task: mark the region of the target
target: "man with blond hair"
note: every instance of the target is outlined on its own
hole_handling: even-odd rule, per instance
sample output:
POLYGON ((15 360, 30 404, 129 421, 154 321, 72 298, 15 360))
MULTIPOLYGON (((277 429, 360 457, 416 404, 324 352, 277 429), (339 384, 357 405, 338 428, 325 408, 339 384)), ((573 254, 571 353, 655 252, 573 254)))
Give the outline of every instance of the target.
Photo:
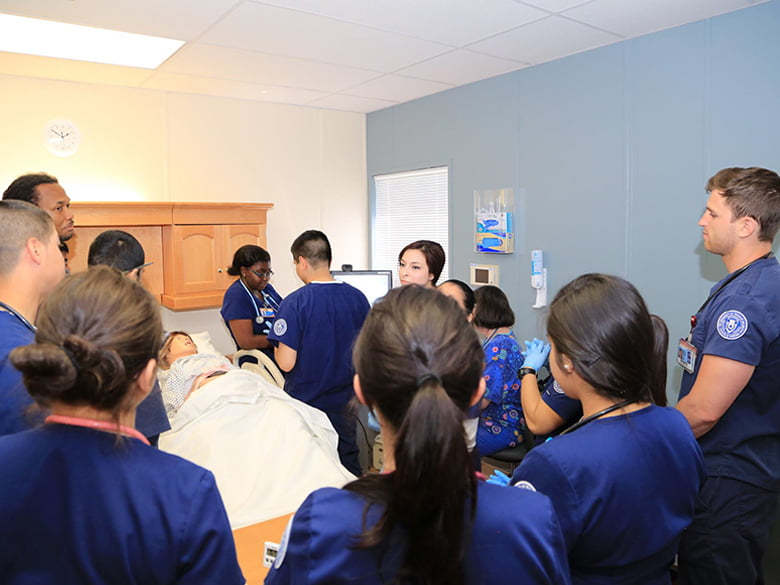
POLYGON ((21 375, 10 363, 9 354, 16 347, 29 344, 34 341, 35 328, 34 323, 40 303, 64 276, 64 262, 60 247, 60 241, 54 222, 46 212, 29 203, 15 200, 2 200, 0 204, 0 435, 23 431, 35 421, 28 417, 26 410, 33 402, 23 385, 21 375))

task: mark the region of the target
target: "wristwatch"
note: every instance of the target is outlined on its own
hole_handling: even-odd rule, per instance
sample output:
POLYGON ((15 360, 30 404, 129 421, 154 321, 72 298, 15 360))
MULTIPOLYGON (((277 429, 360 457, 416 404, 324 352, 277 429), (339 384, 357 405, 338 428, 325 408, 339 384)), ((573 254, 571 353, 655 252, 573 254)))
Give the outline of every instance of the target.
POLYGON ((526 375, 530 374, 536 376, 537 372, 534 368, 528 367, 521 367, 518 371, 518 377, 521 379, 526 375))

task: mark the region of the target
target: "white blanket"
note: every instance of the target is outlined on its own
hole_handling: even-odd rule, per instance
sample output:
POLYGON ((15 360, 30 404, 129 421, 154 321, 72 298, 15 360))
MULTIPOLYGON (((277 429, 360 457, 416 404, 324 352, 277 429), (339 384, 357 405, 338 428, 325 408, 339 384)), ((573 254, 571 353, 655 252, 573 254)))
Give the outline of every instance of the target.
POLYGON ((214 379, 193 393, 171 421, 172 430, 161 435, 159 442, 160 449, 176 454, 213 471, 233 529, 294 512, 311 491, 324 486, 340 487, 355 478, 340 464, 336 448, 338 437, 325 414, 293 398, 255 373, 236 369, 214 379))

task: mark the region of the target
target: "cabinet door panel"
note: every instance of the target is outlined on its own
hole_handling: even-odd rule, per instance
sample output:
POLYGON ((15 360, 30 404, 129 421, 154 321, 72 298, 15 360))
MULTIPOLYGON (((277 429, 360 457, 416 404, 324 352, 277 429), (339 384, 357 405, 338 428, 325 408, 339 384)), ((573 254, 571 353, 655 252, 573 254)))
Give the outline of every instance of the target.
POLYGON ((231 265, 233 256, 236 250, 242 246, 250 244, 264 246, 261 242, 261 230, 260 226, 252 224, 253 225, 229 225, 217 226, 221 232, 221 237, 217 238, 219 243, 224 246, 220 254, 219 258, 222 262, 223 272, 221 273, 220 290, 226 290, 233 281, 235 277, 231 276, 227 274, 227 268, 231 265))
POLYGON ((163 228, 163 234, 166 270, 164 275, 166 294, 182 294, 212 291, 218 288, 221 282, 221 269, 217 262, 220 232, 219 226, 199 225, 201 226, 171 226, 163 228))

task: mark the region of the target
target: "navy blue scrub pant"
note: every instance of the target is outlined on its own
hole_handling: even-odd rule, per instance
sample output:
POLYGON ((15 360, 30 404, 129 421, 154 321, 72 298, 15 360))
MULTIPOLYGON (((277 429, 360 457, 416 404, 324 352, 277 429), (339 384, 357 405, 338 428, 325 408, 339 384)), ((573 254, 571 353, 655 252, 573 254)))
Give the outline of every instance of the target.
POLYGON ((692 524, 683 535, 678 554, 679 576, 679 585, 763 585, 762 561, 768 542, 778 502, 778 494, 734 479, 722 477, 708 477, 699 495, 692 524))

